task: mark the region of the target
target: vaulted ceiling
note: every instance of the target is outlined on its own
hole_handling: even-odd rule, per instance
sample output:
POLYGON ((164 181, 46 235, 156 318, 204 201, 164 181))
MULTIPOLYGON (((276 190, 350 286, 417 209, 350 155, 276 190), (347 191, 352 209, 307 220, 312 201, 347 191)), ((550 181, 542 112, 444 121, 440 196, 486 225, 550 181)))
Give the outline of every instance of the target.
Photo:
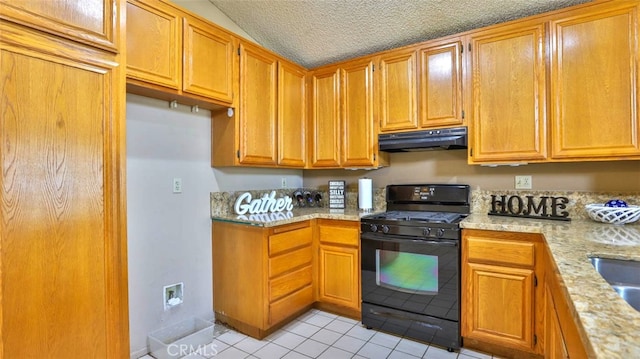
POLYGON ((321 65, 464 31, 589 1, 587 0, 208 0, 263 46, 307 68, 313 68, 321 65))

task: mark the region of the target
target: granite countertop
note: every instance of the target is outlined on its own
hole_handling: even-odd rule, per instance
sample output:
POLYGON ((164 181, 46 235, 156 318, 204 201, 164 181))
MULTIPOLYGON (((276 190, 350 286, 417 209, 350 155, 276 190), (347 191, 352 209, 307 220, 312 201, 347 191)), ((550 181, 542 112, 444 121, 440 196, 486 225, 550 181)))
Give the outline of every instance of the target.
POLYGON ((271 227, 298 222, 306 220, 322 218, 327 219, 359 221, 362 216, 371 214, 376 212, 363 212, 356 209, 332 209, 315 207, 317 208, 295 208, 290 212, 283 212, 259 214, 249 214, 245 215, 229 214, 217 214, 212 216, 212 220, 244 224, 265 227, 271 227))
POLYGON ((565 295, 575 310, 573 314, 579 331, 587 348, 587 353, 597 358, 640 358, 640 313, 627 304, 595 270, 589 260, 589 256, 640 260, 640 225, 619 225, 603 224, 588 220, 575 220, 571 222, 563 222, 490 216, 482 214, 472 214, 461 223, 461 228, 537 233, 543 234, 566 288, 565 295))

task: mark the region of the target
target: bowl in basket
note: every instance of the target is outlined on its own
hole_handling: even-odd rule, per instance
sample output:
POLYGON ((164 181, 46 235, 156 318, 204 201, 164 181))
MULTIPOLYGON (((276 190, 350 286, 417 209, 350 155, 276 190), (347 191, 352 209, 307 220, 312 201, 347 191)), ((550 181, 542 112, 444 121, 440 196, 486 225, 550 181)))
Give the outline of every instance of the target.
POLYGON ((604 204, 587 204, 585 208, 590 218, 596 221, 605 223, 616 224, 625 224, 634 222, 640 219, 640 206, 629 205, 628 207, 609 207, 604 204))

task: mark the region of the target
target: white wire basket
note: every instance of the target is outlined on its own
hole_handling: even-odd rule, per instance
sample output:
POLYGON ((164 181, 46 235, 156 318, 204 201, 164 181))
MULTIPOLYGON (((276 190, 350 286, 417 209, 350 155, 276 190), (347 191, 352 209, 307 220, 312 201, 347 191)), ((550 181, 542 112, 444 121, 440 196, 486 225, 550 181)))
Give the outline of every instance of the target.
POLYGON ((640 206, 629 205, 628 207, 608 207, 603 204, 587 204, 585 207, 590 218, 596 221, 605 223, 616 224, 625 224, 634 222, 640 219, 640 206))

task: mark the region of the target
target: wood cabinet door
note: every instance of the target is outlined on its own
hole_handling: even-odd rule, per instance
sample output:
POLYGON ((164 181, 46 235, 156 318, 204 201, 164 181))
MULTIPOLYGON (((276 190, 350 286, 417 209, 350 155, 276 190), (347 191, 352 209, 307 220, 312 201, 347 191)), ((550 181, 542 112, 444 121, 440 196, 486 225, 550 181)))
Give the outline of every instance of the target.
POLYGON ((211 98, 230 103, 233 99, 233 65, 235 49, 233 36, 197 19, 190 17, 184 17, 183 22, 183 91, 193 94, 211 98))
POLYGON ((269 53, 254 45, 243 43, 240 47, 240 101, 239 105, 240 133, 240 147, 239 160, 240 164, 263 165, 276 165, 277 142, 276 138, 277 72, 277 59, 269 53))
POLYGON ((1 296, 0 358, 122 358, 129 356, 126 244, 124 181, 124 75, 113 53, 35 32, 0 21, 0 149, 0 230, 1 296))
POLYGON ((535 23, 531 25, 519 24, 495 28, 470 35, 471 53, 472 99, 473 114, 470 143, 470 162, 485 162, 543 160, 547 157, 546 132, 546 120, 545 33, 543 24, 535 23))
POLYGON ((341 95, 340 80, 340 69, 334 67, 316 71, 310 75, 311 90, 310 125, 308 139, 310 143, 310 166, 315 168, 330 167, 340 167, 340 161, 341 135, 340 128, 340 99, 341 95))
POLYGON ((640 155, 640 123, 638 111, 638 3, 614 2, 569 15, 565 18, 551 22, 552 55, 551 59, 552 121, 552 158, 598 158, 636 156, 640 155))
POLYGON ((359 285, 360 271, 357 248, 325 245, 321 244, 319 248, 319 270, 318 285, 319 301, 336 304, 360 310, 360 289, 359 285))
POLYGON ((278 72, 278 165, 292 167, 304 167, 306 162, 306 123, 307 119, 306 115, 307 111, 306 102, 306 72, 303 68, 280 60, 278 72))
POLYGON ((460 41, 448 41, 443 44, 435 45, 419 50, 420 68, 420 126, 425 128, 458 125, 463 124, 462 111, 462 72, 461 49, 462 45, 460 41))
POLYGON ((157 1, 152 6, 144 1, 134 0, 128 0, 127 5, 127 77, 138 80, 174 89, 181 89, 182 53, 182 39, 179 15, 174 8, 157 1))
POLYGON ((507 267, 473 263, 464 263, 463 271, 462 291, 463 295, 462 316, 462 336, 507 347, 530 352, 534 350, 534 271, 530 269, 507 267))
POLYGON ((418 127, 417 82, 418 77, 416 73, 417 69, 417 53, 415 49, 401 51, 385 54, 380 57, 379 62, 379 67, 376 85, 377 91, 380 127, 380 132, 415 129, 418 127))
POLYGON ((544 317, 545 327, 544 350, 544 357, 550 359, 568 359, 569 357, 559 320, 554 303, 552 293, 549 287, 545 284, 545 306, 544 317))
POLYGON ((375 166, 377 153, 377 135, 374 130, 373 93, 373 63, 370 59, 366 59, 343 65, 342 88, 342 149, 341 166, 346 167, 360 167, 375 166))
POLYGON ((30 1, 0 0, 0 17, 5 19, 59 36, 108 50, 112 52, 117 52, 119 47, 118 38, 121 7, 124 6, 124 0, 48 0, 30 1))

